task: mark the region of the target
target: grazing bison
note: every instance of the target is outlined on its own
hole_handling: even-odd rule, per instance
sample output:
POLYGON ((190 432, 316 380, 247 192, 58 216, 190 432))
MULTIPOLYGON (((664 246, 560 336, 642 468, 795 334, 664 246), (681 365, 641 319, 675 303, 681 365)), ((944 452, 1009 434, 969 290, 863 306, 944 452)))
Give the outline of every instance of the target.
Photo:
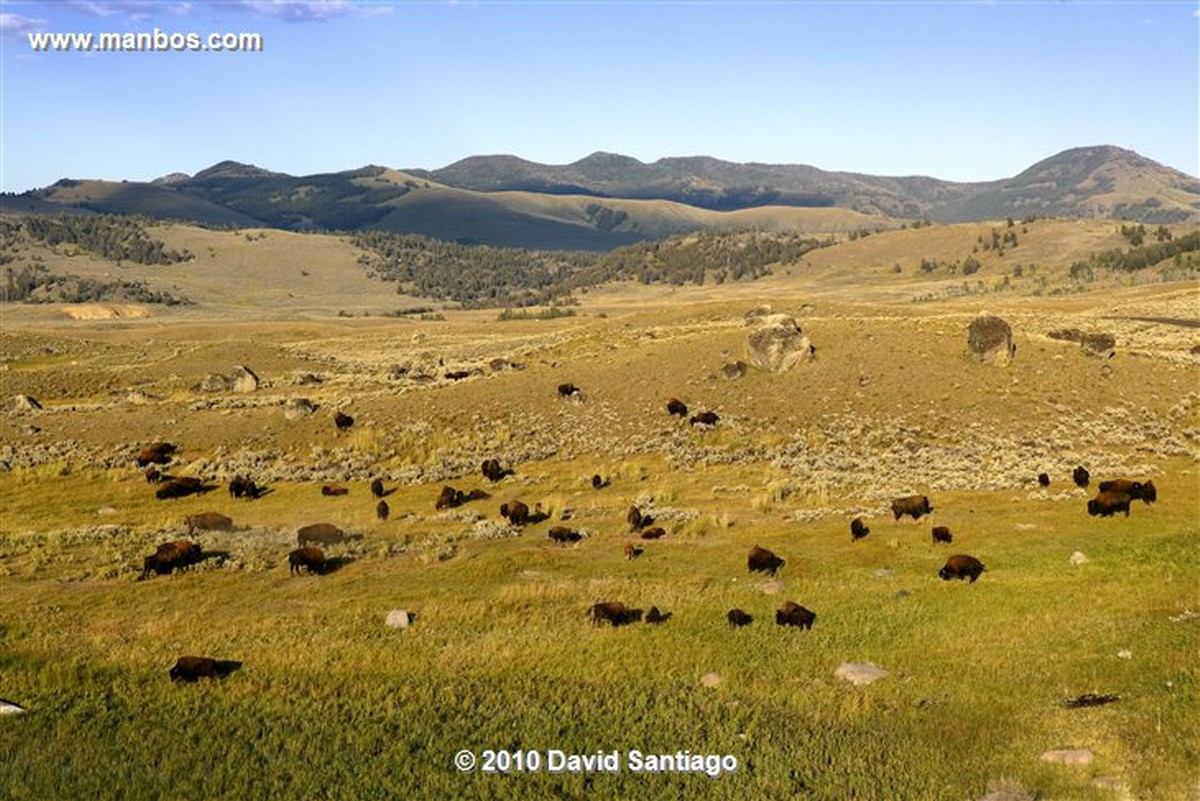
POLYGON ((557 390, 559 396, 563 398, 570 398, 580 396, 580 389, 572 383, 563 383, 558 385, 557 390))
POLYGON ((652 528, 644 529, 640 535, 642 539, 649 540, 659 539, 666 535, 666 531, 661 527, 654 527, 652 528))
POLYGON ((1077 466, 1073 472, 1073 478, 1074 482, 1078 487, 1083 488, 1088 487, 1090 480, 1090 473, 1082 466, 1077 466))
POLYGON ((794 626, 803 629, 811 629, 815 621, 816 616, 814 612, 791 601, 787 601, 776 613, 776 624, 783 626, 794 626))
POLYGON ((183 497, 204 491, 201 479, 192 477, 175 478, 160 485, 155 493, 157 499, 167 499, 183 497))
POLYGON ((323 496, 332 497, 347 496, 349 491, 348 488, 338 485, 331 485, 327 484, 322 486, 321 493, 323 496))
POLYGON ((967 555, 957 554, 949 557, 938 573, 939 577, 944 580, 957 579, 969 579, 972 584, 986 568, 978 559, 967 555))
POLYGON ((529 522, 530 514, 528 506, 524 503, 520 501, 510 501, 500 505, 500 512, 501 516, 507 518, 511 524, 519 526, 529 522))
POLYGON ((1116 479, 1102 482, 1098 486, 1100 492, 1107 492, 1128 495, 1131 500, 1142 500, 1148 504, 1153 502, 1157 499, 1156 490, 1152 481, 1142 482, 1125 479, 1116 479))
POLYGON ((156 468, 153 467, 145 471, 144 475, 147 483, 158 483, 165 480, 171 480, 173 477, 164 474, 156 468))
POLYGON ((560 526, 557 526, 550 529, 548 535, 550 539, 560 543, 577 542, 582 539, 582 535, 578 532, 569 528, 560 526))
POLYGON ((637 506, 633 504, 628 512, 626 519, 630 529, 632 531, 647 527, 654 522, 654 518, 650 515, 641 513, 637 506))
POLYGON ((1040 486, 1044 488, 1050 486, 1050 479, 1047 473, 1043 472, 1038 475, 1037 480, 1040 486))
POLYGON ((1095 498, 1088 501, 1087 508, 1089 516, 1097 516, 1106 517, 1114 515, 1117 511, 1123 511, 1126 517, 1129 517, 1131 497, 1125 493, 1105 492, 1101 491, 1095 498))
POLYGON ((637 546, 632 542, 626 542, 623 546, 623 552, 627 560, 631 560, 636 558, 644 552, 643 548, 637 546))
POLYGON ((297 532, 297 545, 302 548, 312 543, 328 546, 339 544, 347 541, 352 538, 347 535, 338 527, 329 523, 319 523, 300 527, 297 532))
POLYGON ((323 551, 319 548, 311 546, 306 546, 294 550, 289 553, 288 558, 290 569, 290 574, 298 574, 301 568, 306 569, 310 575, 323 573, 325 566, 325 556, 323 551))
POLYGON ((931 531, 931 534, 933 543, 952 543, 952 535, 948 527, 944 526, 934 526, 931 531))
POLYGON ((785 565, 785 561, 769 550, 760 547, 756 545, 750 551, 748 557, 748 568, 750 572, 765 572, 772 577, 785 565))
POLYGON ((592 476, 591 482, 593 489, 600 489, 608 486, 610 482, 606 479, 602 478, 598 473, 592 476))
POLYGON ((389 518, 390 512, 390 508, 386 501, 381 499, 376 506, 376 513, 379 520, 385 521, 389 518))
POLYGON ((229 493, 232 498, 239 498, 255 499, 262 493, 262 489, 258 486, 254 480, 238 475, 229 481, 229 493))
POLYGON ((857 517, 850 523, 850 529, 853 539, 856 540, 862 539, 870 533, 870 529, 865 524, 861 517, 857 517))
POLYGON ((176 444, 165 442, 155 442, 140 450, 136 457, 137 466, 144 468, 151 464, 168 464, 177 448, 176 444))
POLYGON ((753 621, 753 617, 740 608, 729 609, 726 617, 730 628, 738 628, 748 625, 753 621))
POLYGON ((445 485, 442 489, 435 503, 435 510, 457 507, 465 502, 465 494, 450 485, 445 485))
POLYGON ((182 570, 203 560, 203 555, 199 545, 186 540, 177 540, 171 542, 160 544, 157 548, 155 553, 144 558, 143 565, 142 579, 148 578, 152 572, 161 575, 168 575, 177 569, 182 570))
POLYGON ((233 522, 231 518, 216 512, 206 512, 198 514, 186 516, 184 521, 190 535, 196 530, 213 531, 233 531, 233 522))
POLYGON ((485 478, 493 482, 498 481, 505 477, 514 473, 512 469, 502 469, 498 460, 494 459, 485 459, 482 464, 481 471, 485 478))
POLYGON ((707 426, 714 426, 718 423, 720 418, 715 412, 709 411, 705 411, 692 416, 688 422, 692 425, 701 424, 707 426))
POLYGON ((183 656, 178 658, 175 664, 169 671, 170 681, 178 681, 195 682, 201 678, 224 678, 242 666, 242 662, 229 660, 217 660, 207 657, 183 656))
POLYGON ((672 613, 668 612, 664 613, 659 610, 656 606, 652 606, 645 615, 644 620, 647 624, 658 624, 664 622, 670 618, 672 613))
POLYGON ((382 498, 385 494, 383 482, 381 478, 375 478, 370 485, 370 489, 373 496, 377 498, 382 498))
POLYGON ((344 431, 350 428, 355 422, 353 417, 342 412, 339 411, 334 414, 334 419, 335 425, 338 431, 344 431))
POLYGON ((666 407, 669 414, 678 416, 681 418, 686 418, 688 413, 688 407, 683 402, 676 398, 672 398, 668 400, 666 407))
POLYGON ((893 500, 891 508, 897 521, 905 514, 910 515, 915 521, 925 514, 930 514, 933 510, 929 503, 927 496, 921 495, 913 495, 893 500))
POLYGON ((592 606, 588 613, 594 625, 598 625, 607 622, 615 627, 641 621, 644 611, 640 609, 627 609, 623 603, 614 601, 612 602, 601 602, 592 606))

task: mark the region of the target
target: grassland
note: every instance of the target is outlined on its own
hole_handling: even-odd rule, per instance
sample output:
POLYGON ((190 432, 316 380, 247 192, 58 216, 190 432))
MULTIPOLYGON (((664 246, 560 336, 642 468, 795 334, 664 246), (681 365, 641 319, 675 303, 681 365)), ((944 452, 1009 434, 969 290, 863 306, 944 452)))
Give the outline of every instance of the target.
MULTIPOLYGON (((646 798, 979 799, 996 790, 1045 799, 1193 799, 1199 791, 1200 499, 1196 330, 1170 321, 1196 319, 1195 283, 1100 284, 1065 293, 914 296, 931 281, 907 269, 935 247, 905 231, 861 239, 839 257, 861 281, 841 280, 835 248, 752 285, 692 288, 613 286, 586 293, 575 317, 498 322, 495 312, 442 311, 445 321, 333 315, 352 294, 374 309, 366 283, 291 307, 284 278, 269 299, 252 294, 136 319, 70 320, 47 309, 8 309, 0 339, 0 398, 32 394, 45 408, 0 416, 0 692, 31 711, 0 719, 0 785, 11 798, 646 798), (731 754, 740 767, 725 775, 459 773, 451 760, 460 749, 731 754), (788 373, 726 377, 722 366, 745 357, 746 311, 764 302, 796 314, 818 357, 788 373), (213 558, 176 576, 137 580, 142 555, 183 533, 183 516, 210 509, 232 515, 239 530, 196 537, 213 558), (1154 478, 1160 500, 1113 519, 1090 519, 1068 473, 1082 462, 1096 477, 1154 478), (132 463, 133 446, 161 438, 181 445, 173 472, 204 477, 218 488, 206 495, 160 502, 132 463), (330 575, 289 577, 285 558, 300 524, 328 520, 364 537, 330 551, 347 561, 330 575), (1010 321, 1019 350, 1007 369, 977 364, 966 353, 966 324, 984 309, 1010 321), (661 626, 592 627, 584 612, 600 599, 671 612, 661 626), (172 685, 166 671, 184 653, 244 661, 243 669, 222 680, 172 685), (955 544, 934 547, 927 520, 894 522, 889 498, 927 492, 955 544), (625 512, 633 502, 652 510, 669 533, 627 562, 625 512), (1103 361, 1047 334, 1065 326, 1114 332, 1119 352, 1103 361), (940 582, 936 571, 952 551, 976 555, 988 568, 976 584, 940 582), (517 531, 498 524, 498 503, 517 498, 551 512, 552 520, 517 531), (262 380, 254 393, 203 392, 203 379, 248 364, 262 380), (723 417, 709 432, 668 417, 662 404, 672 395, 723 417), (744 557, 754 543, 788 560, 776 580, 749 576, 744 557), (775 627, 771 612, 790 599, 818 613, 811 632, 775 627), (493 497, 444 512, 432 508, 442 484, 489 490, 493 497), (841 662, 874 662, 890 675, 860 688, 833 676, 841 662), (243 471, 272 489, 257 501, 229 500, 223 482, 243 471), (1045 763, 1043 751, 1079 747, 1095 754, 1087 766, 1045 763), (482 458, 495 455, 517 471, 494 486, 477 474, 482 458), (384 476, 392 518, 377 521, 367 483, 384 476), (1120 695, 1108 706, 1066 710, 1061 702, 1087 692, 1120 695), (552 544, 546 529, 565 523, 589 534, 577 545, 552 544), (288 420, 283 404, 302 396, 319 405, 315 415, 288 420), (749 628, 731 632, 724 613, 736 605, 756 617, 749 628), (407 631, 383 626, 388 610, 416 613, 407 631), (583 402, 560 401, 554 387, 567 380, 583 388, 583 402), (340 435, 329 419, 336 408, 355 415, 355 427, 340 435), (852 543, 848 521, 865 515, 872 533, 852 543), (349 486, 347 498, 321 497, 326 480, 349 486)), ((946 258, 970 247, 978 232, 934 228, 946 258)), ((333 256, 312 262, 334 279, 354 261, 331 244, 333 256)), ((213 233, 214 264, 226 259, 229 233, 213 233)), ((1062 281, 1065 264, 1045 256, 1044 273, 1062 281)), ((291 239, 275 232, 246 249, 291 239)))

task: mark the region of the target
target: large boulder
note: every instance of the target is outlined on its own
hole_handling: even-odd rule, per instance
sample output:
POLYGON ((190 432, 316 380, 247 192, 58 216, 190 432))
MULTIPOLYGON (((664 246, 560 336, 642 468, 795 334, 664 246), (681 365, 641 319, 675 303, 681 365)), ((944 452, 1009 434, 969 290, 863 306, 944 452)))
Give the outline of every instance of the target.
POLYGON ((1105 332, 1083 334, 1081 341, 1081 347, 1086 355, 1103 358, 1114 356, 1116 342, 1113 334, 1105 332))
POLYGON ((974 319, 969 326, 967 334, 968 346, 974 359, 980 362, 1005 366, 1011 361, 1015 354, 1016 347, 1012 338, 1012 330, 1008 323, 999 317, 991 315, 983 315, 974 319))
POLYGON ((232 378, 230 383, 232 391, 238 393, 246 393, 253 392, 259 388, 259 380, 256 374, 250 368, 240 365, 234 367, 232 378))
POLYGON ((22 394, 14 396, 13 403, 13 411, 19 413, 41 410, 43 408, 40 402, 31 396, 22 394))
POLYGON ((785 314, 767 314, 757 317, 748 336, 748 361, 754 366, 774 372, 784 372, 812 357, 814 349, 808 337, 804 335, 798 323, 792 316, 785 314))

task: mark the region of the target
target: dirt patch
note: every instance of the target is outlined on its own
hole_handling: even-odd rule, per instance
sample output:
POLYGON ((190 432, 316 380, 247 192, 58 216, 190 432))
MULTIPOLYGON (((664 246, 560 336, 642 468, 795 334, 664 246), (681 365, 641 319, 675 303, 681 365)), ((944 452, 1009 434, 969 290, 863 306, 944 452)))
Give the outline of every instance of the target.
POLYGON ((62 308, 62 313, 71 319, 80 320, 98 320, 132 318, 145 318, 150 316, 150 312, 144 306, 132 304, 94 304, 75 304, 67 305, 62 308))

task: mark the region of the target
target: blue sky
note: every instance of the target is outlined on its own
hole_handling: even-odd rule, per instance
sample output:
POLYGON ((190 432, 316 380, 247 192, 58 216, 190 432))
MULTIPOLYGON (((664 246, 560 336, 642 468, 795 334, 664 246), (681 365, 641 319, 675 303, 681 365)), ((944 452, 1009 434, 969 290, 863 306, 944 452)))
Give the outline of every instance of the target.
POLYGON ((297 175, 374 165, 434 169, 471 155, 507 153, 543 163, 567 164, 600 149, 650 161, 669 156, 708 155, 732 161, 800 164, 879 175, 924 175, 963 181, 1002 179, 1069 147, 1099 144, 1122 146, 1194 176, 1200 174, 1197 2, 486 2, 353 2, 349 0, 172 0, 0 0, 0 189, 19 192, 66 177, 147 180, 174 171, 193 173, 227 158, 297 175), (28 32, 152 32, 255 32, 263 37, 263 52, 37 53, 29 45, 28 32))

